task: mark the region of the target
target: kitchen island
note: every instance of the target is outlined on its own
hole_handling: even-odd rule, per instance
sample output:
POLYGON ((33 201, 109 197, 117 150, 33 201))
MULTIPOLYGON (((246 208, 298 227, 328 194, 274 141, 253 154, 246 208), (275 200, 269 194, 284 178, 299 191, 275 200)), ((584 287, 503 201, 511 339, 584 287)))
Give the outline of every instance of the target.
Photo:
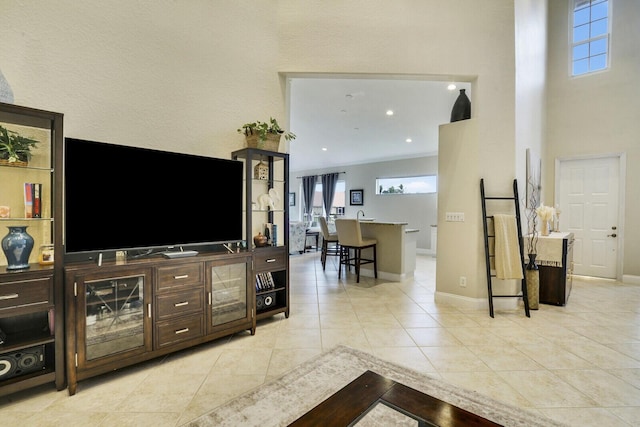
MULTIPOLYGON (((413 276, 416 263, 416 253, 417 235, 419 230, 407 228, 408 222, 386 222, 373 220, 369 221, 360 219, 360 224, 363 238, 377 239, 377 262, 378 278, 396 281, 400 281, 413 276)), ((366 264, 361 267, 361 276, 373 277, 373 264, 366 264)), ((368 249, 363 252, 363 258, 372 257, 372 250, 368 249)))

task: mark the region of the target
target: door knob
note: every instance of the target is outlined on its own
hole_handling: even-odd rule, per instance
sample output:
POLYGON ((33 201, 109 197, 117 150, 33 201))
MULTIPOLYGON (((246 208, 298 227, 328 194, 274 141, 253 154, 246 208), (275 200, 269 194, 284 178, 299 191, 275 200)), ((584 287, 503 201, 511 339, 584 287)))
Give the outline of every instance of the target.
POLYGON ((614 237, 614 238, 618 236, 616 235, 618 234, 614 233, 610 235, 607 235, 607 237, 614 237))

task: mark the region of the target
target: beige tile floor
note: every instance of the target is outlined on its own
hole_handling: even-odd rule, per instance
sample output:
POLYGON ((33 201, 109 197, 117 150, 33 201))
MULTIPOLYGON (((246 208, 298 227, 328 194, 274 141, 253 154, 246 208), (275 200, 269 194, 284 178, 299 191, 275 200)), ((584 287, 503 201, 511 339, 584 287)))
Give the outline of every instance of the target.
POLYGON ((243 333, 176 354, 79 383, 77 395, 69 397, 66 391, 57 392, 45 386, 0 398, 0 426, 173 426, 182 424, 238 395, 255 387, 338 344, 345 344, 489 396, 576 426, 640 426, 640 286, 610 281, 577 278, 567 307, 542 305, 526 319, 522 310, 497 312, 493 320, 485 309, 468 311, 434 302, 435 280, 435 260, 429 256, 418 256, 415 278, 399 283, 364 278, 356 285, 353 273, 338 282, 336 264, 329 264, 323 273, 317 252, 291 257, 291 316, 287 319, 280 315, 260 323, 254 336, 243 333))

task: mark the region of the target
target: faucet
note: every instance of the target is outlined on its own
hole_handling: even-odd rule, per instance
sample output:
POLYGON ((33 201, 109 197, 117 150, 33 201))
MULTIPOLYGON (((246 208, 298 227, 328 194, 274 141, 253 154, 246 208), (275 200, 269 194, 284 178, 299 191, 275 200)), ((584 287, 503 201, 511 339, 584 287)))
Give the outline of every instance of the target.
POLYGON ((358 220, 361 212, 362 214, 363 219, 365 216, 365 214, 363 210, 358 210, 357 214, 357 218, 358 220))

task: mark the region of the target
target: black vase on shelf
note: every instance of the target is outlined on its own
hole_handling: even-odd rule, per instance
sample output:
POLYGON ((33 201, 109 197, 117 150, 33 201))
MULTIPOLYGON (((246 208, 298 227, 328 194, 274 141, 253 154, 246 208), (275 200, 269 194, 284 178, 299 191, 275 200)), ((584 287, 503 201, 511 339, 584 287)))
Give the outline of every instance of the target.
POLYGON ((34 244, 34 239, 26 231, 27 226, 8 226, 9 232, 2 240, 1 245, 8 262, 7 270, 14 270, 27 269, 30 267, 29 262, 29 257, 32 251, 34 244))
POLYGON ((539 268, 536 262, 536 254, 528 254, 529 259, 527 264, 525 268, 525 272, 527 291, 528 300, 530 309, 535 310, 539 309, 539 268))
POLYGON ((453 106, 451 114, 451 118, 450 122, 453 122, 463 120, 470 119, 471 115, 471 103, 468 97, 465 92, 465 89, 460 89, 460 93, 453 106))

